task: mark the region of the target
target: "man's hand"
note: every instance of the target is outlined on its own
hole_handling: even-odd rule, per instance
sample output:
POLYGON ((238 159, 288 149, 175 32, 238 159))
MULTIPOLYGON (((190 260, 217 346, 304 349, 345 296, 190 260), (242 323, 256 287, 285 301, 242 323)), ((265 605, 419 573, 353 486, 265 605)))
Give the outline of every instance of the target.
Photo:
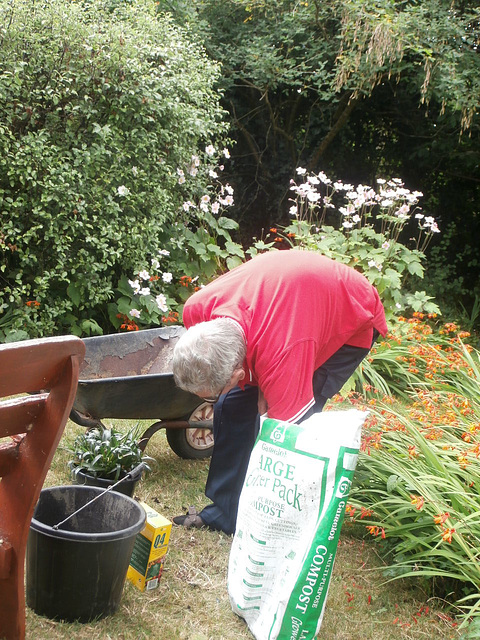
POLYGON ((260 388, 258 391, 258 413, 261 415, 267 414, 268 408, 267 402, 260 388))

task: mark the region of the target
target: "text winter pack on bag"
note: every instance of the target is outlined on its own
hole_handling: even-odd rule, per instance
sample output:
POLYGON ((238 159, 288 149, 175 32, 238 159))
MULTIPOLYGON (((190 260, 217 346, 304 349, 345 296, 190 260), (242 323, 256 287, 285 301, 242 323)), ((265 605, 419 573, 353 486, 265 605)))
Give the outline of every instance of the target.
POLYGON ((233 610, 244 619, 257 640, 312 640, 319 631, 348 495, 357 460, 362 426, 368 413, 356 410, 317 413, 299 425, 268 419, 263 419, 260 432, 252 453, 240 499, 236 530, 231 549, 228 572, 228 591, 233 610))

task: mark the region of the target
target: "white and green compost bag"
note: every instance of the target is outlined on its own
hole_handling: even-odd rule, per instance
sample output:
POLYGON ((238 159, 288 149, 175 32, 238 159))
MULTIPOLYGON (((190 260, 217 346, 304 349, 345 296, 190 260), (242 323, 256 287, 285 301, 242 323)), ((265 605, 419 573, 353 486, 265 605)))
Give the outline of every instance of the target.
POLYGON ((260 433, 253 449, 240 499, 236 529, 230 555, 228 573, 228 591, 233 610, 246 621, 256 640, 311 640, 317 635, 321 624, 347 499, 357 461, 362 426, 367 413, 356 410, 317 413, 299 425, 266 418, 262 421, 260 433))

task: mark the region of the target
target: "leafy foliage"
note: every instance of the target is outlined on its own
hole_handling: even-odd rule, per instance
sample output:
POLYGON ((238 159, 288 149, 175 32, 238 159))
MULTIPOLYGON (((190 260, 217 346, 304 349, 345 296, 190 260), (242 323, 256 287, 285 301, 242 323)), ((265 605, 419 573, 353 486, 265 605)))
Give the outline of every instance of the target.
POLYGON ((93 476, 115 480, 119 479, 121 474, 131 471, 143 463, 145 469, 149 468, 147 463, 148 457, 144 455, 137 443, 138 434, 136 428, 124 433, 113 428, 95 428, 77 436, 70 451, 73 457, 68 464, 73 473, 81 471, 93 476))
POLYGON ((368 403, 355 393, 349 393, 350 401, 364 405, 370 413, 362 441, 362 449, 347 511, 353 521, 379 542, 381 553, 389 564, 384 573, 387 579, 409 576, 426 579, 437 595, 448 599, 466 627, 471 617, 478 619, 480 613, 478 588, 479 580, 478 548, 480 543, 480 505, 477 486, 480 469, 480 407, 478 393, 480 381, 480 353, 462 342, 468 335, 451 323, 432 327, 433 320, 417 314, 413 318, 398 325, 388 339, 381 342, 371 357, 372 368, 364 366, 364 373, 375 372, 375 377, 365 376, 363 389, 368 403), (399 392, 404 402, 398 402, 399 392))
MULTIPOLYGON (((116 291, 119 295, 116 300, 108 305, 108 313, 113 326, 122 330, 137 330, 140 326, 147 327, 178 322, 185 300, 196 290, 207 282, 225 267, 231 269, 240 264, 245 256, 243 248, 232 240, 229 232, 238 228, 238 224, 223 213, 234 204, 233 190, 229 184, 222 184, 218 178, 225 165, 213 163, 216 153, 215 148, 210 144, 205 154, 210 162, 202 162, 199 156, 193 156, 189 168, 177 168, 181 185, 192 198, 190 181, 195 181, 199 170, 206 164, 212 182, 197 200, 185 200, 181 211, 172 227, 166 227, 171 231, 169 240, 165 242, 169 249, 162 248, 150 261, 139 258, 133 280, 122 275, 116 291)), ((223 157, 229 157, 229 151, 224 148, 223 157)))
MULTIPOLYGON (((257 170, 258 188, 277 174, 286 163, 290 172, 301 162, 313 170, 318 170, 318 163, 357 108, 364 111, 364 105, 380 87, 391 84, 397 94, 408 90, 413 99, 408 107, 412 110, 427 103, 433 108, 427 115, 434 121, 439 116, 433 104, 441 105, 444 112, 459 118, 461 128, 471 128, 477 110, 480 81, 480 66, 478 62, 478 8, 474 2, 452 3, 433 0, 420 3, 389 0, 347 0, 340 2, 306 2, 295 0, 227 0, 220 4, 212 0, 198 2, 194 26, 204 38, 212 58, 222 61, 227 103, 236 128, 242 151, 248 153, 257 170)), ((172 2, 162 2, 163 6, 176 13, 172 2)), ((185 20, 185 13, 179 8, 181 17, 185 20)))
MULTIPOLYGON (((0 318, 2 335, 10 340, 69 331, 79 334, 101 333, 108 324, 106 306, 122 273, 133 273, 141 256, 155 256, 159 248, 183 234, 184 226, 176 226, 187 189, 180 190, 177 169, 189 164, 192 153, 226 134, 222 111, 214 85, 219 69, 167 16, 156 16, 146 3, 71 2, 55 0, 33 5, 25 0, 13 3, 1 0, 0 5, 0 223, 0 318)), ((191 197, 206 188, 208 175, 201 173, 189 187, 191 197)))
POLYGON ((277 228, 271 229, 275 234, 272 245, 277 246, 288 244, 316 251, 360 270, 376 288, 380 295, 388 318, 410 309, 432 313, 440 313, 438 306, 425 292, 415 290, 416 284, 424 275, 425 249, 432 237, 439 229, 433 217, 424 215, 418 205, 421 192, 410 192, 398 177, 391 180, 378 179, 378 191, 367 185, 354 186, 340 181, 333 182, 325 173, 307 174, 305 169, 297 168, 297 175, 304 181, 299 184, 292 180, 290 188, 293 194, 290 211, 293 221, 280 232, 277 228), (415 234, 408 246, 402 241, 406 231, 415 234))
MULTIPOLYGON (((182 20, 191 20, 213 58, 222 62, 221 83, 225 90, 224 105, 229 111, 236 143, 229 179, 239 195, 235 214, 246 237, 260 234, 261 230, 284 223, 287 218, 289 179, 299 165, 353 182, 371 184, 384 175, 401 175, 409 188, 423 191, 425 207, 440 221, 443 230, 452 221, 456 222, 455 233, 450 235, 444 263, 452 265, 454 279, 463 276, 466 290, 461 302, 469 309, 475 296, 469 295, 480 274, 473 247, 469 261, 456 259, 479 231, 479 186, 477 177, 479 161, 480 17, 478 2, 380 0, 303 1, 297 0, 204 0, 196 2, 197 14, 192 18, 185 10, 187 3, 180 0, 161 0, 160 4, 182 20)), ((447 292, 443 299, 452 304, 452 297, 447 292)), ((439 286, 433 293, 437 296, 443 292, 439 286)), ((435 276, 434 264, 429 271, 435 276)))

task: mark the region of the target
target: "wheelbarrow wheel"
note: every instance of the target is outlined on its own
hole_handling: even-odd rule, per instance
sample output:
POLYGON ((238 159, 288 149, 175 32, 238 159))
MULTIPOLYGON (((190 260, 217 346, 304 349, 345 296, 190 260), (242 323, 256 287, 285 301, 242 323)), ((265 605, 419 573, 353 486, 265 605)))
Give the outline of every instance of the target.
MULTIPOLYGON (((171 448, 179 457, 187 459, 203 459, 211 456, 214 444, 213 431, 207 428, 192 428, 185 429, 167 428, 166 433, 167 440, 171 448)), ((189 422, 213 420, 213 406, 209 403, 203 403, 190 415, 189 422)))

